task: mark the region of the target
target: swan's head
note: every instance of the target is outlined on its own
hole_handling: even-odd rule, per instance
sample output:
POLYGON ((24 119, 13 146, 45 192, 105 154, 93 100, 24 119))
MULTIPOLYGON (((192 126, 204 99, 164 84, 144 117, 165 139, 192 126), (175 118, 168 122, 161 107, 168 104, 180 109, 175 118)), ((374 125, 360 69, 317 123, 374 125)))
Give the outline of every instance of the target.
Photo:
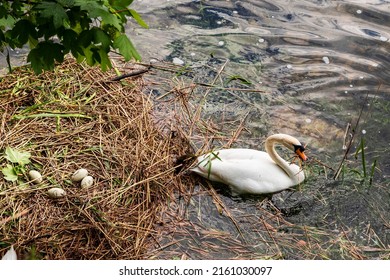
POLYGON ((267 141, 273 142, 277 142, 283 145, 294 152, 302 161, 306 161, 307 157, 304 152, 305 148, 303 144, 301 144, 301 142, 295 138, 289 135, 285 134, 276 134, 269 137, 268 137, 267 141))
POLYGON ((297 145, 293 145, 295 154, 303 161, 306 161, 307 159, 307 157, 304 152, 305 149, 303 145, 301 144, 297 145))

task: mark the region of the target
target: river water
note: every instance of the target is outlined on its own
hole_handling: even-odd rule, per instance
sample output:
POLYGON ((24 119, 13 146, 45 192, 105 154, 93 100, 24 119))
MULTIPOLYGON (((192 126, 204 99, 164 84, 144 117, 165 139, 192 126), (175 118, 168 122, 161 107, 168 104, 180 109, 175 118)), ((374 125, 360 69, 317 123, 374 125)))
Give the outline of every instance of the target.
POLYGON ((284 192, 265 198, 239 198, 230 196, 223 186, 214 186, 225 210, 218 209, 215 196, 207 188, 196 188, 189 201, 178 202, 176 211, 183 211, 187 223, 169 224, 176 228, 159 241, 164 250, 152 251, 156 258, 255 258, 259 257, 304 259, 311 258, 359 259, 364 258, 389 258, 390 227, 389 218, 390 202, 389 179, 390 173, 390 125, 390 2, 377 0, 357 1, 254 1, 134 1, 132 7, 140 13, 150 27, 147 31, 132 24, 127 31, 147 64, 151 59, 182 64, 188 71, 178 79, 200 83, 213 83, 216 76, 220 86, 245 90, 210 90, 204 98, 205 88, 194 92, 192 98, 204 103, 202 116, 214 123, 232 123, 236 125, 245 118, 243 131, 233 146, 262 149, 262 142, 268 135, 279 132, 291 134, 307 144, 309 157, 319 160, 334 170, 313 162, 307 166, 308 180, 298 190, 284 192), (342 161, 351 134, 354 134, 354 141, 340 176, 334 181, 335 171, 342 161), (361 152, 353 156, 359 145, 364 138, 364 161, 361 152))

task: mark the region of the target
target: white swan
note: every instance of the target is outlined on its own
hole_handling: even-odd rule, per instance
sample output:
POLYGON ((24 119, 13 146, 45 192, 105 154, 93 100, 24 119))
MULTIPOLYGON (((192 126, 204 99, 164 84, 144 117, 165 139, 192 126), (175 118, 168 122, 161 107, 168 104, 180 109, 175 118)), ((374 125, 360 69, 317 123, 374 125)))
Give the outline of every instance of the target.
POLYGON ((265 142, 265 148, 266 152, 249 149, 225 149, 216 151, 197 157, 197 165, 190 170, 210 180, 220 182, 230 186, 233 193, 242 194, 255 194, 272 193, 280 191, 299 184, 305 180, 304 172, 298 165, 289 163, 282 159, 275 151, 275 144, 280 144, 295 152, 298 157, 303 161, 307 160, 304 150, 304 146, 294 137, 284 134, 276 134, 267 138, 265 142))

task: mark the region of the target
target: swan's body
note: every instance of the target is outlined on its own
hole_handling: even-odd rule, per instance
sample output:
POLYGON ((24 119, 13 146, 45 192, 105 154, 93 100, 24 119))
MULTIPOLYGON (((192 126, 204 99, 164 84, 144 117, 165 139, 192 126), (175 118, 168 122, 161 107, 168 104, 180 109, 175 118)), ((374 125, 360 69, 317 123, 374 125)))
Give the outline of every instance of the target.
POLYGON ((299 184, 304 181, 305 177, 303 172, 298 165, 288 163, 277 154, 274 147, 275 144, 281 144, 292 150, 298 155, 301 160, 307 159, 303 152, 304 148, 300 142, 295 138, 285 134, 276 134, 267 138, 265 144, 266 152, 249 149, 225 149, 202 155, 197 158, 197 166, 191 170, 210 180, 220 182, 229 185, 234 193, 243 194, 243 193, 254 194, 272 193, 280 191, 299 184))

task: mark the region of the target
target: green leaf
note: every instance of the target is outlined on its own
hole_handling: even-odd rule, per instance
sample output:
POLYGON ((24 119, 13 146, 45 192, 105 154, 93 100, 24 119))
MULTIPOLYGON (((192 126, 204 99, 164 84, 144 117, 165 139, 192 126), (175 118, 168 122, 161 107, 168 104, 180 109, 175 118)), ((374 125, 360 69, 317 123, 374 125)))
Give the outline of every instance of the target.
POLYGON ((2 30, 0 28, 0 48, 2 52, 3 45, 5 42, 5 36, 2 30))
POLYGON ((90 47, 88 46, 94 47, 98 47, 98 48, 102 47, 108 53, 110 49, 111 41, 111 39, 107 33, 101 29, 97 27, 93 27, 93 28, 89 30, 85 30, 81 32, 78 38, 78 44, 85 48, 90 47), (95 45, 91 44, 94 43, 95 45))
POLYGON ((104 50, 108 53, 110 49, 111 41, 110 37, 102 30, 99 28, 95 27, 90 30, 93 32, 93 40, 95 44, 101 45, 104 50))
POLYGON ((36 9, 41 10, 40 12, 40 16, 46 18, 51 19, 52 17, 55 29, 57 29, 64 25, 63 24, 65 20, 69 20, 68 15, 67 15, 65 10, 60 4, 52 2, 48 2, 44 1, 36 6, 36 9))
POLYGON ((17 181, 18 179, 18 177, 12 165, 8 164, 7 165, 7 166, 2 169, 2 172, 4 176, 4 179, 8 181, 17 181))
POLYGON ((133 56, 136 60, 141 60, 141 58, 131 42, 125 34, 122 34, 115 39, 113 44, 115 48, 119 49, 120 54, 124 57, 126 61, 130 60, 133 56))
POLYGON ((103 24, 108 24, 112 25, 119 30, 123 30, 123 27, 120 20, 114 15, 106 11, 102 10, 101 11, 99 14, 102 19, 103 24))
POLYGON ((247 85, 251 85, 252 83, 247 79, 239 75, 232 75, 234 76, 230 76, 227 82, 225 83, 228 84, 232 81, 237 80, 241 82, 243 84, 247 85))
POLYGON ((34 38, 31 36, 30 35, 28 42, 30 49, 32 49, 36 47, 38 45, 39 41, 35 38, 34 38))
POLYGON ((58 3, 65 7, 73 7, 75 4, 75 0, 57 0, 58 3))
POLYGON ((0 27, 1 29, 8 28, 14 26, 16 20, 11 16, 9 14, 8 17, 4 17, 0 18, 0 27))
POLYGON ((110 0, 109 2, 111 6, 122 8, 127 8, 128 6, 132 4, 133 0, 110 0))
POLYGON ((31 50, 27 57, 27 61, 30 62, 33 69, 36 74, 42 73, 42 70, 53 70, 56 61, 58 62, 62 62, 64 57, 63 50, 63 46, 59 44, 49 41, 44 41, 38 43, 37 47, 31 50))
POLYGON ((75 0, 75 5, 81 6, 80 7, 80 9, 88 12, 90 18, 101 18, 103 24, 108 24, 112 25, 119 30, 123 29, 120 19, 108 11, 106 7, 96 1, 88 0, 75 0))
POLYGON ((72 50, 76 49, 76 45, 78 45, 74 43, 77 41, 78 35, 76 32, 70 29, 66 29, 62 34, 62 41, 63 45, 65 48, 65 52, 68 52, 68 50, 72 50))
POLYGON ((140 26, 145 28, 149 28, 147 24, 145 23, 141 17, 135 10, 129 9, 130 12, 132 17, 135 19, 140 26))
POLYGON ((40 74, 45 67, 41 57, 40 58, 40 53, 37 47, 36 49, 31 50, 27 57, 27 61, 30 62, 31 62, 31 66, 36 74, 40 74))
POLYGON ((111 68, 112 67, 111 62, 108 55, 106 51, 102 49, 101 48, 98 52, 100 57, 100 61, 99 62, 103 71, 105 71, 111 68))
POLYGON ((78 42, 76 43, 82 47, 87 48, 89 46, 90 46, 94 39, 94 35, 92 30, 85 30, 81 32, 78 37, 78 42))
POLYGON ((38 37, 37 36, 37 33, 35 29, 35 26, 28 20, 18 20, 20 21, 16 22, 12 30, 7 31, 7 35, 12 41, 11 47, 16 47, 14 46, 21 48, 25 44, 26 44, 30 36, 34 38, 38 37))
POLYGON ((0 19, 5 18, 9 17, 8 16, 8 12, 9 13, 7 9, 3 6, 0 6, 0 19))
POLYGON ((95 65, 96 61, 95 63, 94 52, 90 49, 92 49, 91 46, 85 47, 87 48, 82 47, 82 52, 78 58, 78 62, 80 63, 80 62, 85 60, 89 66, 91 66, 95 65))
POLYGON ((78 58, 80 62, 84 60, 84 58, 88 65, 93 66, 97 64, 100 64, 102 70, 105 71, 110 68, 112 67, 108 54, 105 50, 100 47, 93 46, 89 46, 86 48, 82 48, 83 54, 78 57, 78 58))
POLYGON ((10 161, 10 162, 19 164, 19 165, 23 166, 26 164, 30 163, 30 159, 31 155, 29 152, 23 152, 16 149, 10 148, 12 147, 7 147, 5 151, 5 158, 10 161))

